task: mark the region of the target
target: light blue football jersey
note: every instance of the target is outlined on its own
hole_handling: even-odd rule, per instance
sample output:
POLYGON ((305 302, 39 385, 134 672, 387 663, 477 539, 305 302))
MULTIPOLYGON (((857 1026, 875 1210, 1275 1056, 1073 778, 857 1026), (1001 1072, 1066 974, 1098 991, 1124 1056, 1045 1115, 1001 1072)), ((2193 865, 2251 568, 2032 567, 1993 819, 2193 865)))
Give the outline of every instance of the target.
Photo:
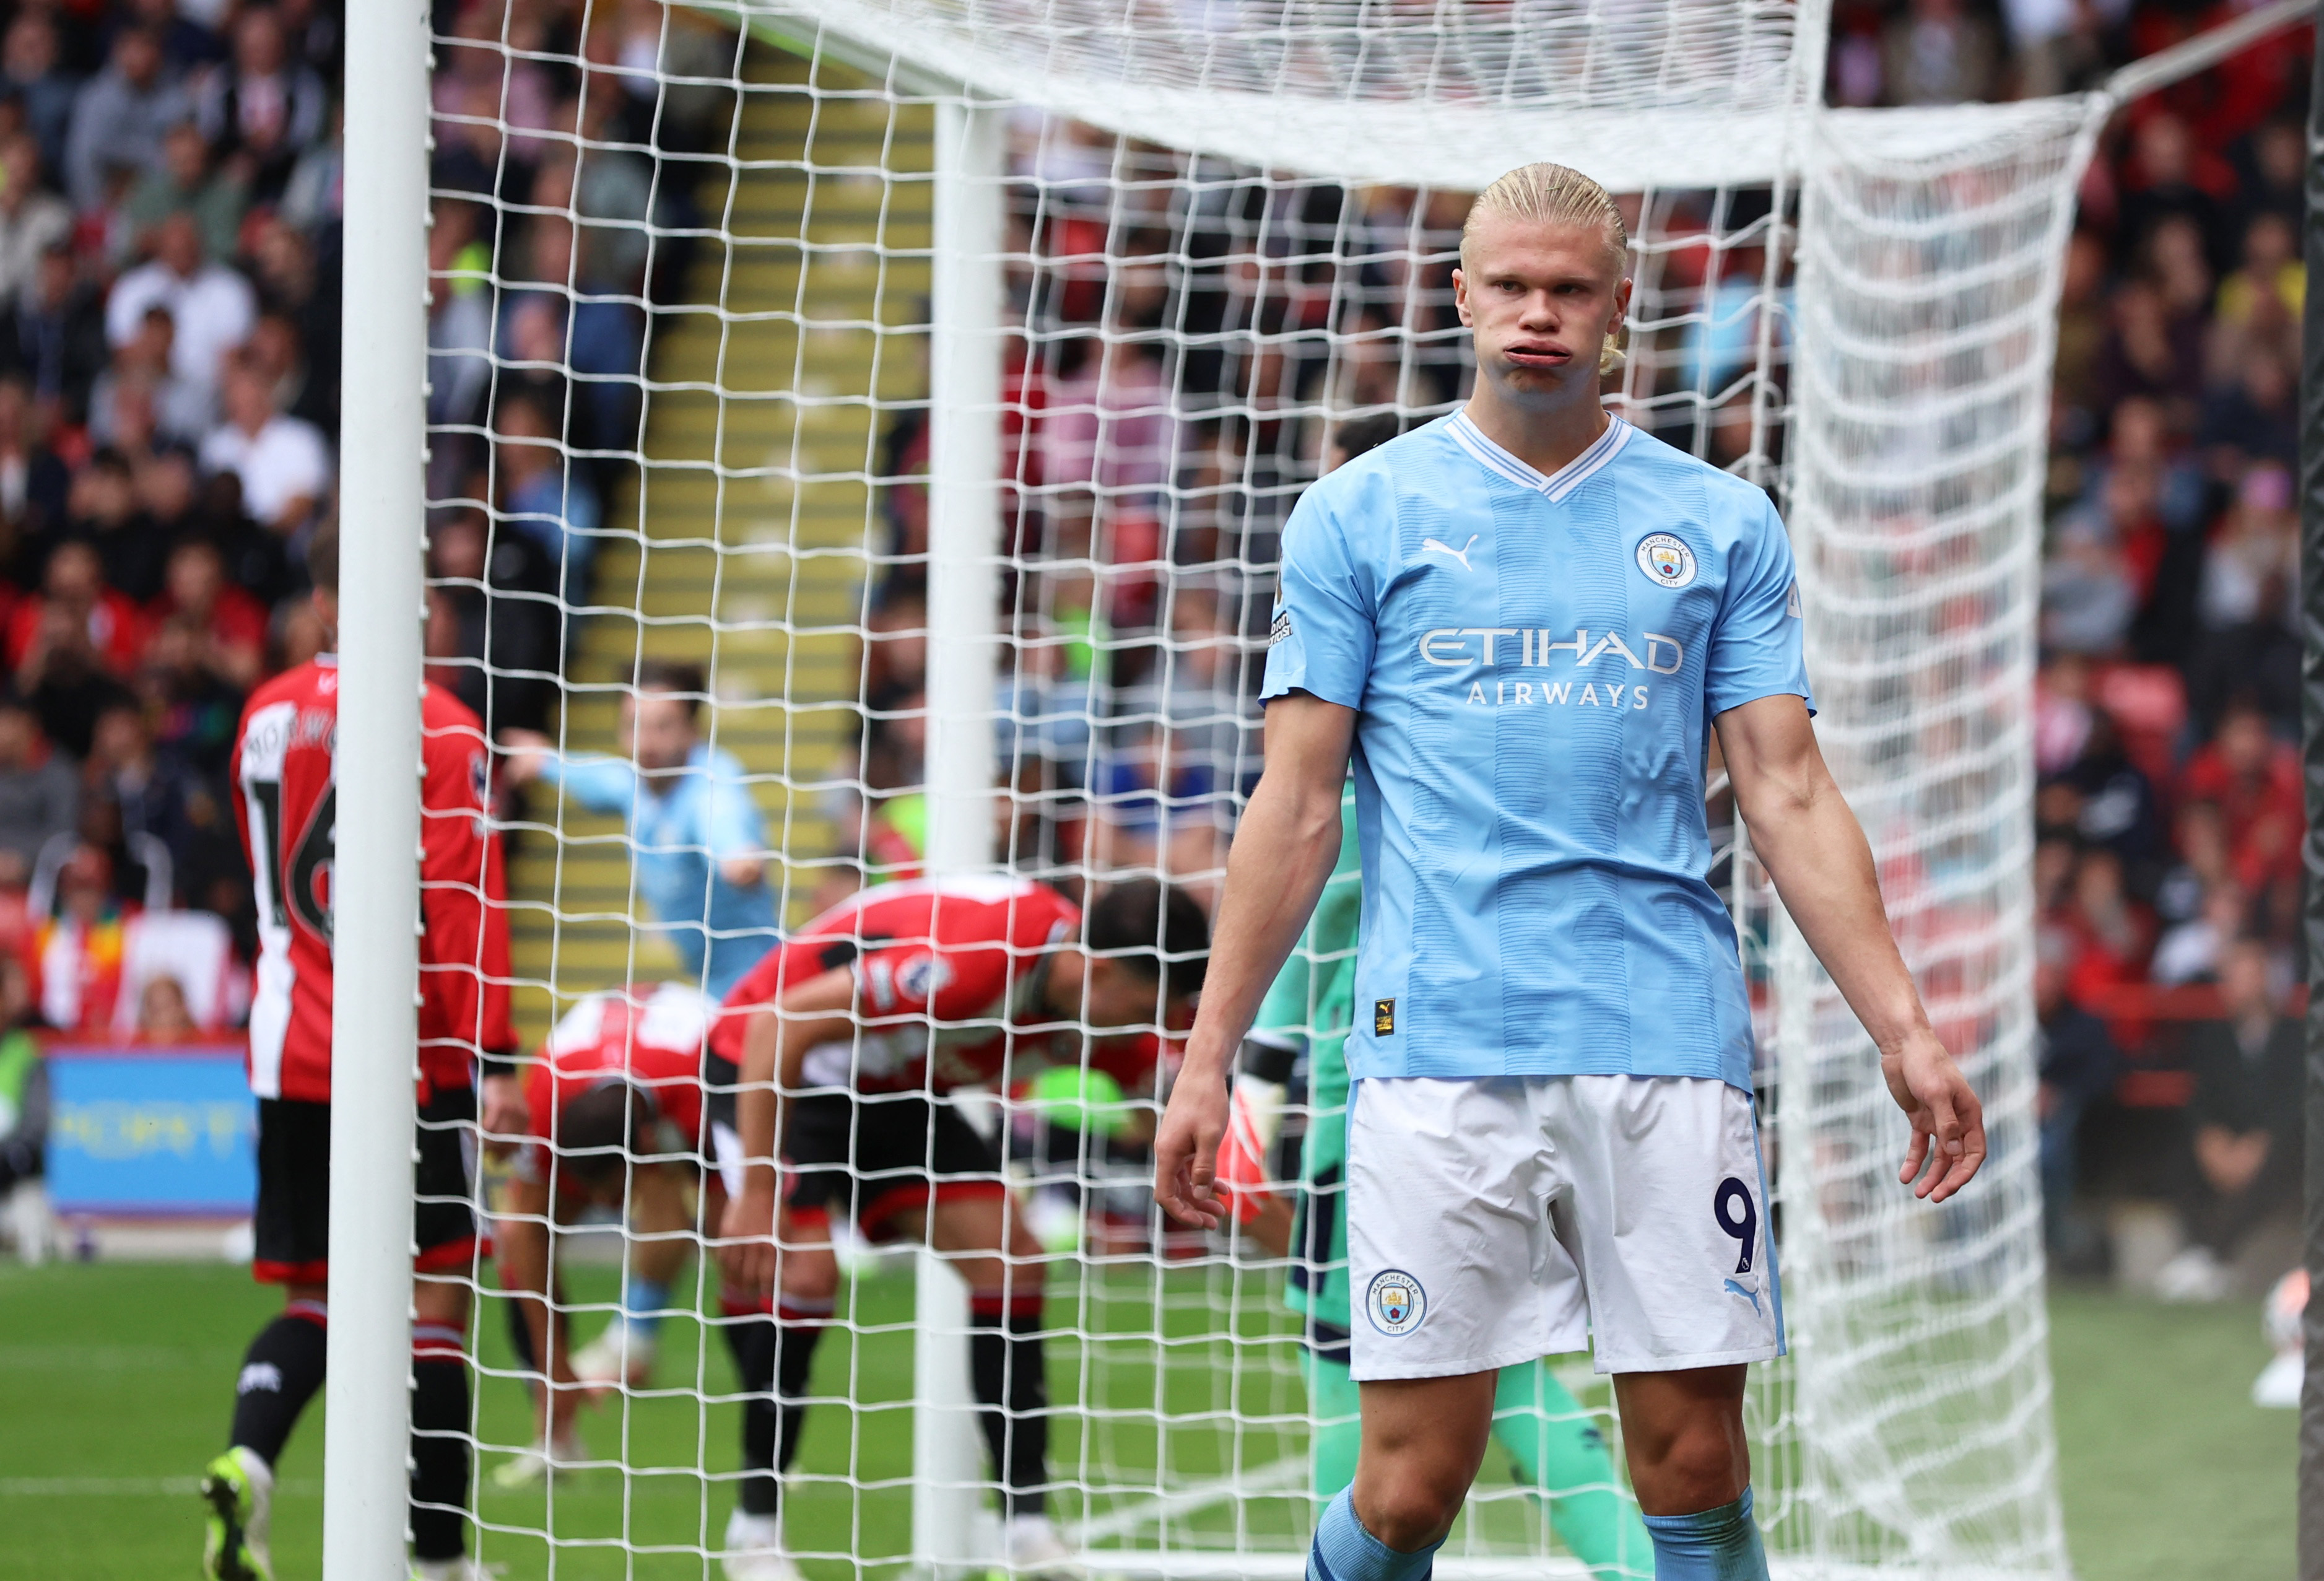
POLYGON ((1793 558, 1779 516, 1761 491, 1612 418, 1603 436, 1556 475, 1545 477, 1455 413, 1373 450, 1314 484, 1287 524, 1263 697, 1299 690, 1360 710, 1354 764, 1365 886, 1350 1071, 1360 1077, 1596 1074, 1715 1077, 1748 1090, 1753 1068, 1750 1013, 1732 921, 1707 878, 1711 857, 1703 798, 1709 724, 1719 712, 1770 694, 1809 698, 1793 558))

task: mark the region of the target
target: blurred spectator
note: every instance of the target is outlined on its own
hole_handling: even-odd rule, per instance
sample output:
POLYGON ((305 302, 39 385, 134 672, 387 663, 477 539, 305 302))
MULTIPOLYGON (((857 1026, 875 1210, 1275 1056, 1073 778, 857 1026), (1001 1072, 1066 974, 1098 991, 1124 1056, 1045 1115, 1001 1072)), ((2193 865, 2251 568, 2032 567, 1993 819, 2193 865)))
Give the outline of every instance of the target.
POLYGON ((2111 714, 2102 709, 2095 713, 2080 754, 2051 785, 2071 794, 2071 827, 2076 837, 2087 845, 2108 848, 2120 861, 2133 893, 2151 894, 2161 879, 2165 854, 2161 809, 2153 785, 2124 747, 2119 727, 2111 714))
POLYGON ((2038 1049, 2036 1106, 2045 1235, 2051 1254, 2069 1269, 2086 1271, 2099 1254, 2097 1233, 2074 1213, 2080 1126, 2091 1105, 2111 1092, 2121 1070, 2121 1057, 2103 1022, 2070 999, 2067 988, 2072 949, 2071 940, 2045 929, 2040 936, 2034 977, 2038 1049))
POLYGON ((5 79, 5 92, 22 105, 27 129, 37 143, 42 165, 52 171, 63 168, 67 136, 78 83, 62 66, 54 20, 42 10, 27 7, 17 12, 0 42, 0 79, 5 79))
POLYGON ((2134 245, 2144 242, 2166 217, 2183 217, 2193 222, 2215 269, 2225 268, 2228 262, 2220 255, 2227 232, 2227 204, 2235 190, 2234 171, 2219 157, 2197 144, 2184 122, 2169 111, 2155 111, 2140 122, 2134 132, 2132 154, 2125 168, 2118 236, 2134 245))
POLYGON ((104 852, 84 844, 75 848, 56 874, 56 914, 35 918, 27 953, 34 998, 45 1023, 63 1032, 94 1036, 110 1031, 119 997, 125 946, 126 914, 113 894, 113 865, 104 852))
POLYGON ((2141 980, 2153 938, 2153 918, 2128 892, 2120 857, 2101 846, 2083 853, 2075 867, 2065 911, 2060 919, 2070 952, 2067 964, 2066 989, 2077 1003, 2087 1007, 2102 1002, 2108 990, 2141 980))
POLYGON ((545 730, 549 721, 561 652, 559 613, 554 602, 558 569, 530 535, 507 529, 493 534, 482 510, 466 506, 447 513, 430 535, 430 617, 426 643, 431 677, 475 709, 491 729, 545 730))
POLYGON ((154 724, 155 750, 188 766, 199 776, 222 785, 244 694, 231 681, 210 630, 196 617, 180 616, 162 620, 150 644, 137 679, 137 696, 154 724))
POLYGON ((70 763, 51 749, 31 707, 14 692, 0 691, 0 890, 22 891, 28 883, 41 850, 51 838, 70 831, 78 820, 79 781, 70 763))
POLYGON ((149 27, 134 25, 122 28, 115 36, 108 65, 79 88, 74 103, 63 160, 67 193, 78 208, 93 209, 104 201, 115 171, 140 174, 158 164, 167 129, 188 117, 192 106, 181 87, 168 71, 159 39, 149 27))
POLYGON ((49 739, 77 758, 87 756, 95 717, 124 692, 116 675, 134 664, 141 641, 142 618, 135 607, 105 587, 96 552, 84 543, 68 540, 51 555, 42 596, 20 604, 7 631, 6 651, 18 689, 26 696, 49 739))
POLYGON ((2222 1017, 2190 1029, 2188 1063, 2195 1083, 2188 1114, 2190 1146, 2181 1162, 2181 1211, 2191 1244, 2161 1271, 2156 1287, 2168 1299, 2213 1299, 2227 1292, 2227 1265, 2246 1235, 2271 1215, 2297 1208, 2301 1178, 2305 1057, 2301 1023, 2281 1012, 2270 953, 2264 942, 2246 937, 2228 946, 2220 970, 2222 1017))
POLYGON ((231 472, 239 479, 246 508, 258 522, 287 538, 306 525, 327 494, 332 470, 325 438, 310 422, 278 411, 266 371, 246 354, 230 360, 221 393, 224 421, 202 442, 201 466, 212 472, 231 472))
POLYGON ((341 306, 336 266, 327 271, 319 266, 313 244, 303 234, 277 219, 261 219, 254 225, 256 282, 266 315, 284 319, 294 332, 306 365, 306 380, 294 411, 336 436, 338 418, 341 306))
POLYGON ((278 205, 278 213, 289 225, 303 230, 318 228, 338 220, 344 210, 343 106, 333 105, 328 138, 306 149, 295 165, 278 205))
POLYGON ((41 184, 39 148, 31 135, 20 133, 0 137, 0 299, 13 299, 32 282, 42 255, 70 239, 74 221, 69 204, 41 184))
POLYGON ((549 416, 531 397, 520 393, 503 398, 498 415, 494 458, 498 475, 498 495, 505 529, 526 534, 559 570, 558 594, 569 606, 585 603, 597 548, 598 503, 580 470, 558 442, 549 416))
POLYGON ((45 1142, 50 1127, 51 1105, 48 1071, 31 1028, 38 1023, 25 966, 14 954, 0 956, 0 1203, 4 1203, 20 1183, 43 1174, 45 1142))
POLYGON ((1998 87, 2000 52, 1993 24, 1983 15, 1970 13, 1960 0, 1911 0, 1906 12, 1888 23, 1882 40, 1882 74, 1889 104, 1910 106, 1939 106, 1993 99, 1998 87))
POLYGON ((2232 383, 2213 391, 2205 402, 2198 438, 2205 451, 2207 469, 2220 482, 2232 484, 2255 462, 2272 463, 2288 469, 2296 467, 2299 460, 2297 381, 2282 355, 2270 348, 2244 357, 2232 383))
POLYGON ((106 302, 106 323, 108 343, 119 348, 141 333, 148 309, 158 304, 169 310, 174 324, 172 366, 177 374, 205 391, 218 387, 224 356, 248 337, 255 319, 256 302, 250 283, 231 266, 207 259, 199 224, 192 215, 181 211, 167 217, 152 231, 153 259, 121 275, 106 302))
POLYGON ((201 1031, 189 1012, 183 985, 173 976, 161 974, 148 980, 139 996, 136 1033, 140 1041, 163 1045, 183 1044, 198 1038, 201 1031))
POLYGON ((2215 883, 2204 895, 2200 913, 2166 931, 2157 945, 2150 967, 2152 980, 2162 986, 2173 986, 2217 978, 2228 944, 2244 934, 2249 923, 2249 901, 2245 892, 2229 880, 2215 883))
POLYGON ((156 303, 147 309, 134 336, 114 351, 110 366, 96 381, 88 393, 88 429, 91 440, 101 445, 120 443, 125 430, 138 426, 121 411, 124 399, 142 399, 156 438, 161 441, 198 445, 215 427, 215 391, 181 376, 174 368, 175 323, 168 307, 156 303))
POLYGON ((245 691, 260 678, 268 621, 264 606, 226 578, 224 558, 215 543, 201 536, 182 539, 171 551, 166 568, 166 585, 152 611, 159 619, 182 618, 196 624, 202 632, 204 663, 235 687, 245 691))
POLYGON ((272 5, 256 5, 243 9, 234 23, 232 64, 207 77, 199 104, 200 129, 236 180, 261 203, 281 197, 301 153, 322 135, 328 95, 314 70, 288 53, 281 17, 272 5))
POLYGON ((108 356, 102 294, 80 279, 69 249, 52 247, 40 257, 29 285, 0 310, 0 371, 68 422, 82 420, 94 383, 106 366, 108 356))
POLYGON ((127 698, 108 707, 95 722, 90 753, 83 772, 88 792, 109 799, 118 810, 125 849, 138 850, 146 837, 158 841, 169 851, 172 890, 184 893, 183 875, 198 865, 197 784, 184 767, 158 754, 142 707, 127 698))
MULTIPOLYGON (((70 536, 91 546, 98 555, 105 585, 125 605, 144 603, 161 592, 167 541, 139 508, 131 466, 119 451, 109 448, 98 451, 74 476, 69 502, 70 536)), ((110 661, 124 673, 134 661, 136 643, 143 641, 143 621, 126 613, 119 617, 121 640, 101 639, 110 661)))
POLYGON ((228 171, 213 169, 211 145, 198 125, 190 119, 179 122, 164 136, 161 161, 141 177, 129 190, 120 212, 131 234, 143 235, 174 213, 185 212, 196 219, 210 257, 231 257, 238 249, 240 227, 249 201, 247 184, 228 171))
MULTIPOLYGON (((2046 647, 2076 654, 2110 655, 2124 645, 2140 601, 2139 589, 2122 557, 2109 519, 2101 512, 2083 512, 2062 522, 2057 529, 2054 546, 2043 571, 2042 637, 2046 647)), ((2139 485, 2126 475, 2116 495, 2124 495, 2139 485)))
MULTIPOLYGON (((19 674, 39 668, 42 652, 86 652, 94 662, 106 670, 124 674, 134 666, 144 638, 143 617, 134 604, 107 584, 98 550, 87 541, 68 538, 50 553, 40 596, 19 604, 6 632, 5 659, 19 674)), ((76 750, 76 756, 85 754, 85 744, 76 750)))
POLYGON ((2300 874, 2300 843, 2306 826, 2298 749, 2273 735, 2265 713, 2246 695, 2229 704, 2212 741, 2194 755, 2186 771, 2181 792, 2189 800, 2209 802, 2218 809, 2234 876, 2246 890, 2258 894, 2275 883, 2297 883, 2300 874))
MULTIPOLYGON (((492 372, 493 313, 491 294, 486 289, 491 262, 489 251, 476 240, 475 205, 441 197, 435 201, 429 234, 429 410, 430 422, 440 426, 477 421, 492 372)), ((554 341, 518 345, 515 354, 521 358, 556 363, 562 356, 562 346, 554 341)), ((548 317, 549 310, 544 300, 529 299, 535 317, 548 317)))

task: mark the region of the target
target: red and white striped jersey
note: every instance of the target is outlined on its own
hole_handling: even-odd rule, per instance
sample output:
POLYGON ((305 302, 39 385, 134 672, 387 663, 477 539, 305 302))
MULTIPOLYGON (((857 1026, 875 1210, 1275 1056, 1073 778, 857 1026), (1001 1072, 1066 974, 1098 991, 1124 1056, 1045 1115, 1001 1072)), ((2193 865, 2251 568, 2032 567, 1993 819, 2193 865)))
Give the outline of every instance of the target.
MULTIPOLYGON (((231 772, 242 801, 240 832, 254 876, 261 945, 250 1022, 249 1080, 258 1096, 318 1102, 329 1101, 333 991, 331 874, 336 837, 335 756, 338 680, 335 661, 326 656, 262 684, 244 707, 231 772)), ((446 691, 429 685, 423 699, 422 856, 419 1068, 421 1093, 470 1086, 475 1056, 512 1054, 517 1045, 509 1020, 509 942, 502 855, 485 821, 490 756, 478 717, 446 691)))
POLYGON ((840 966, 853 968, 860 1038, 809 1051, 805 1074, 809 1086, 851 1086, 862 1091, 933 1090, 985 1083, 1001 1074, 1014 1037, 1023 1052, 1046 1054, 1074 1034, 1069 1027, 1028 1038, 1011 1022, 1046 1021, 1038 1008, 1043 959, 1052 948, 1079 941, 1079 909, 1055 891, 1035 883, 990 876, 963 876, 874 885, 814 920, 767 957, 735 985, 711 1035, 712 1051, 740 1064, 748 1011, 770 1007, 785 991, 840 966))

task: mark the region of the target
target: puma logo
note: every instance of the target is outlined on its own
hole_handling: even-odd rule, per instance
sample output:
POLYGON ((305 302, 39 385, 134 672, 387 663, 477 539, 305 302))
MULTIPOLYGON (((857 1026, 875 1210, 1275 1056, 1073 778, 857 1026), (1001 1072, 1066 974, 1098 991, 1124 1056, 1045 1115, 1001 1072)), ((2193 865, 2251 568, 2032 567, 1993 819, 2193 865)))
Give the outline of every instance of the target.
POLYGON ((1761 1310, 1759 1291, 1748 1289, 1731 1278, 1724 1280, 1724 1290, 1747 1299, 1757 1313, 1761 1310))
POLYGON ((1472 533, 1467 543, 1457 550, 1433 537, 1424 539, 1422 548, 1424 552, 1438 552, 1447 555, 1461 563, 1464 570, 1471 569, 1468 559, 1468 554, 1481 535, 1472 533))

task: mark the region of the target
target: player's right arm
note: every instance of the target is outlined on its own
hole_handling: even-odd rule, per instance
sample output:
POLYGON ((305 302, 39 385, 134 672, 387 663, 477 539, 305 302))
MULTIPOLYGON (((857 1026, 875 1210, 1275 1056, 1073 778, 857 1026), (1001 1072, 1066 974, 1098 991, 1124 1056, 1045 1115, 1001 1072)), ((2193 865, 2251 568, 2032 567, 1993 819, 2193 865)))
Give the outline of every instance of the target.
POLYGON ((1264 768, 1231 851, 1201 1007, 1156 1142, 1156 1196, 1166 1210, 1185 1222, 1215 1227, 1225 1210, 1216 1192, 1216 1159, 1230 1118, 1225 1073, 1265 994, 1288 957, 1333 871, 1341 846, 1341 800, 1357 717, 1355 709, 1297 690, 1274 698, 1267 709, 1264 768))
POLYGON ((827 970, 784 992, 774 1005, 750 1012, 739 1067, 736 1124, 744 1157, 744 1189, 728 1203, 721 1228, 720 1259, 728 1281, 742 1292, 770 1290, 777 1277, 777 1250, 773 1240, 779 1186, 778 1142, 784 1129, 788 1095, 802 1086, 804 1062, 811 1049, 852 1037, 855 987, 853 973, 844 966, 827 970))

